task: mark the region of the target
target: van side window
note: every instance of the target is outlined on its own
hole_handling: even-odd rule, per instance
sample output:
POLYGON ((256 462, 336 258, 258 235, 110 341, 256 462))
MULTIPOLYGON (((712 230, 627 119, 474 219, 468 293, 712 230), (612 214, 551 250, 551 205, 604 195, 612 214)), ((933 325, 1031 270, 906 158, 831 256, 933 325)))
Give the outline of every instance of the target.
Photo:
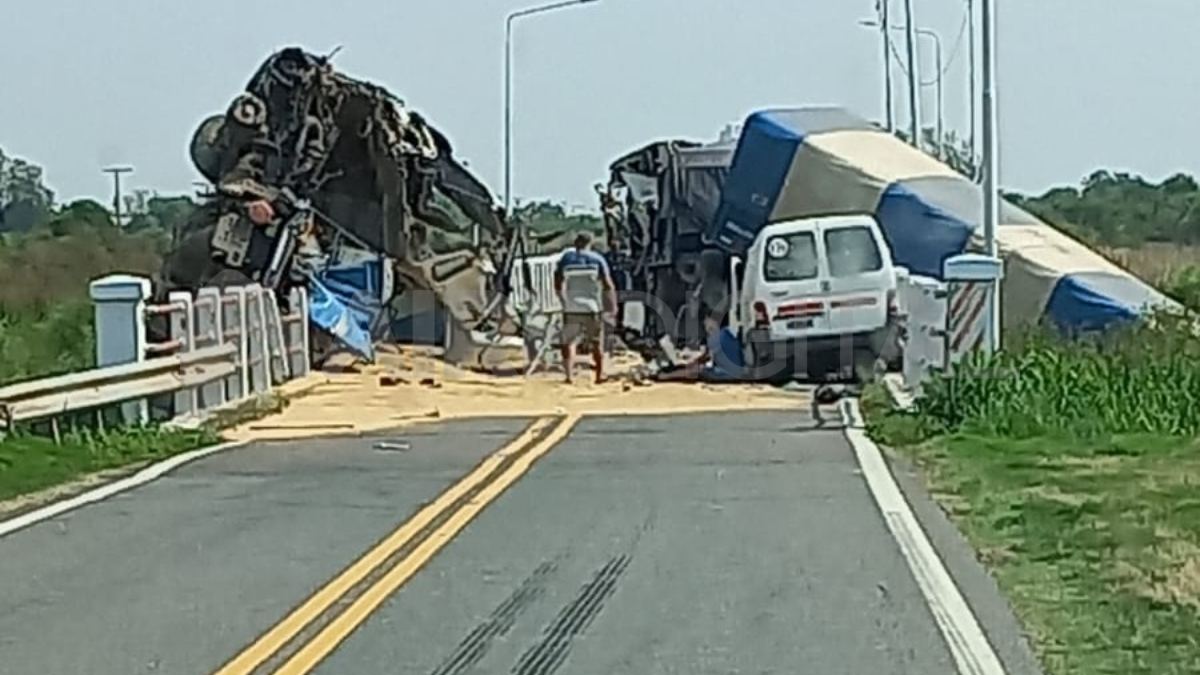
POLYGON ((817 278, 819 269, 815 238, 811 232, 799 232, 771 237, 766 243, 765 249, 764 278, 767 282, 796 281, 817 278))
POLYGON ((882 257, 871 230, 865 227, 845 227, 824 231, 824 239, 831 277, 844 277, 879 271, 883 266, 882 257))

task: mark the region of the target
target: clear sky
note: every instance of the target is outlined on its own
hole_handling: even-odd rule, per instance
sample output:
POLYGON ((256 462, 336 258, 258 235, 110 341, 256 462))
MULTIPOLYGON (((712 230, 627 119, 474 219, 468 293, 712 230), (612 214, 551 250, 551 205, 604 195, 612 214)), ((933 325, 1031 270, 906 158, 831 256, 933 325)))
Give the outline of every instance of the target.
MULTIPOLYGON (((110 197, 110 178, 99 170, 112 162, 136 166, 126 184, 171 193, 188 192, 197 177, 186 154, 187 141, 201 118, 224 109, 262 60, 277 47, 295 44, 321 53, 342 44, 336 63, 344 71, 386 85, 448 134, 457 150, 498 194, 501 190, 503 22, 507 12, 541 0, 5 0, 0 45, 0 149, 42 165, 59 197, 110 197)), ((516 24, 514 192, 521 198, 553 197, 592 207, 591 184, 604 178, 609 160, 658 137, 709 138, 756 107, 838 103, 871 118, 881 118, 882 71, 878 33, 857 23, 874 17, 874 0, 601 0, 593 4, 527 18, 516 24)), ((998 0, 1002 184, 1011 189, 1034 190, 1077 180, 1098 166, 1132 170, 1156 178, 1179 170, 1200 173, 1200 0, 998 0)), ((914 0, 917 23, 940 33, 950 57, 966 0, 914 0)), ((963 131, 967 125, 965 40, 946 75, 947 127, 963 131)), ((932 86, 923 100, 926 120, 935 114, 932 86)), ((926 78, 934 75, 928 41, 923 40, 926 78)), ((892 0, 893 15, 902 19, 903 1, 892 0)))

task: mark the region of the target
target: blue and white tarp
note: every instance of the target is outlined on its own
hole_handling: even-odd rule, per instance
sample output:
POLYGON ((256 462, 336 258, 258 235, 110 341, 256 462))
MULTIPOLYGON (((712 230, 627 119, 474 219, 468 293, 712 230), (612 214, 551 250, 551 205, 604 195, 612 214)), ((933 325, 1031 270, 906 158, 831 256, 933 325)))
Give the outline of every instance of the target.
POLYGON ((380 319, 384 313, 385 291, 384 259, 377 258, 326 267, 309 280, 310 300, 309 319, 315 324, 328 332, 344 346, 358 356, 370 362, 375 360, 374 340, 383 337, 387 327, 380 319))
MULTIPOLYGON (((872 211, 880 222, 897 263, 917 275, 940 278, 942 262, 952 255, 982 248, 982 189, 935 158, 847 111, 833 106, 758 111, 748 116, 724 187, 720 209, 708 238, 736 241, 768 224, 808 216, 872 211)), ((997 242, 1006 267, 1001 296, 1005 327, 1030 322, 1044 316, 1067 329, 1097 329, 1141 315, 1148 306, 1176 304, 1158 291, 1065 234, 1005 201, 1001 206, 997 242)))

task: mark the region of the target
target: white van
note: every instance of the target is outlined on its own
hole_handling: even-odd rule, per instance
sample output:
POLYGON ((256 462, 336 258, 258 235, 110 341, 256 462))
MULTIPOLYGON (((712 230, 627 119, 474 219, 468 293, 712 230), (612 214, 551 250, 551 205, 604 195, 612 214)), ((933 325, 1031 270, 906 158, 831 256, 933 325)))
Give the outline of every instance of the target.
MULTIPOLYGON (((891 253, 877 221, 870 213, 806 218, 766 225, 758 234, 748 250, 740 285, 733 289, 737 308, 734 313, 746 363, 759 376, 805 374, 816 378, 873 363, 878 359, 893 360, 899 348, 895 343, 897 318, 896 291, 897 281, 891 253)), ((730 276, 737 285, 736 268, 730 276)))

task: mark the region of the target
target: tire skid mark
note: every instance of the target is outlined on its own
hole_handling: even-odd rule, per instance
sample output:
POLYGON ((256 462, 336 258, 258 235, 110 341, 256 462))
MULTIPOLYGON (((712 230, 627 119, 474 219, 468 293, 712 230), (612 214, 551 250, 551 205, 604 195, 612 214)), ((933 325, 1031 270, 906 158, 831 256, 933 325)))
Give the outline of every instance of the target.
POLYGON ((429 675, 459 675, 468 671, 480 661, 490 648, 494 640, 507 634, 515 624, 517 618, 524 609, 543 595, 545 590, 544 583, 558 568, 558 559, 542 562, 512 594, 496 607, 483 623, 476 626, 456 647, 454 652, 436 668, 429 675))
POLYGON ((512 670, 513 675, 550 675, 563 663, 570 649, 573 639, 583 633, 602 609, 604 601, 612 594, 619 578, 626 570, 630 561, 629 554, 622 554, 611 559, 595 573, 591 580, 582 586, 573 598, 543 631, 542 639, 523 654, 512 670))

